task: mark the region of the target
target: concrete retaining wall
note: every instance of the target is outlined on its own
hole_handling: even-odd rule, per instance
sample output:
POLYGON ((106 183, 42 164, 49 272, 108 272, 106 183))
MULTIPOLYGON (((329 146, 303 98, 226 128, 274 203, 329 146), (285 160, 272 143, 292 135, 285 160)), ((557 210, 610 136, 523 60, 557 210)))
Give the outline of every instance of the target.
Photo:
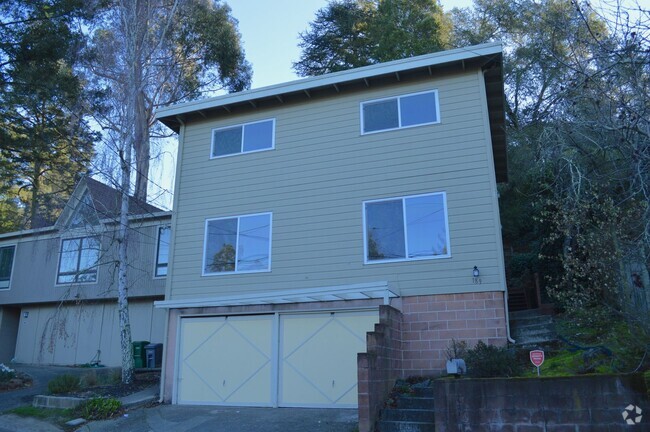
MULTIPOLYGON (((616 376, 594 376, 555 378, 509 379, 485 379, 437 380, 434 385, 436 432, 456 431, 549 432, 617 431, 630 430, 650 430, 650 407, 646 385, 641 374, 616 376), (628 405, 638 406, 644 412, 640 424, 628 425, 621 414, 628 405)), ((636 418, 636 413, 627 416, 636 418)))

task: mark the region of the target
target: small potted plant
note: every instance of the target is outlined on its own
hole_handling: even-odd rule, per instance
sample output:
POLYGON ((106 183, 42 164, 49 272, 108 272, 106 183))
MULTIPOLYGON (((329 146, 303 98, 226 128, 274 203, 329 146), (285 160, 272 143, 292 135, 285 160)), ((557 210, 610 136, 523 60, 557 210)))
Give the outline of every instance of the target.
POLYGON ((465 357, 467 350, 467 343, 464 341, 459 341, 452 339, 446 351, 447 355, 446 369, 448 374, 458 377, 463 374, 466 374, 467 370, 465 362, 463 358, 465 357))

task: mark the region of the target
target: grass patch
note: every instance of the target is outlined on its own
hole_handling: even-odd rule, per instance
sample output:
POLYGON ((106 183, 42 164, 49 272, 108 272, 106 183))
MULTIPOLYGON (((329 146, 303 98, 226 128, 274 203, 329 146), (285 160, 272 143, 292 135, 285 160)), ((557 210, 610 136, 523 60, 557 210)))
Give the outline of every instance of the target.
POLYGON ((57 394, 68 393, 76 391, 80 389, 81 385, 79 377, 68 374, 65 374, 57 376, 48 383, 48 391, 52 394, 57 394))
POLYGON ((23 406, 6 411, 5 413, 14 414, 23 417, 30 417, 56 424, 63 425, 67 422, 77 417, 72 409, 46 409, 29 406, 23 406))
POLYGON ((79 416, 88 420, 100 420, 112 418, 118 416, 123 411, 121 402, 117 399, 113 398, 93 398, 78 406, 75 411, 79 416))

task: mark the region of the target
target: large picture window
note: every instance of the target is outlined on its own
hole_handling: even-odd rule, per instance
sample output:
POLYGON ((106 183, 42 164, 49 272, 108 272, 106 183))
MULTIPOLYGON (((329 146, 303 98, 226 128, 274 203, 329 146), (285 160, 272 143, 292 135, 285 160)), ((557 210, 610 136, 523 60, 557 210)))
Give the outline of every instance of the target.
POLYGON ((99 261, 100 249, 100 237, 92 236, 94 237, 87 237, 62 240, 59 265, 57 277, 57 284, 82 283, 91 283, 97 281, 97 265, 99 261))
POLYGON ((203 267, 203 275, 270 271, 271 261, 271 213, 264 213, 234 217, 210 219, 206 221, 203 267))
POLYGON ((447 217, 446 196, 444 192, 438 193, 364 202, 364 221, 365 263, 429 259, 450 257, 449 236, 447 217))
POLYGON ((437 90, 411 94, 388 98, 364 102, 361 105, 361 124, 362 134, 398 129, 422 125, 440 123, 439 112, 438 95, 437 90))
POLYGON ((13 268, 14 257, 15 253, 15 245, 0 247, 0 289, 8 289, 10 286, 11 277, 13 268))
POLYGON ((167 276, 169 253, 169 248, 171 233, 171 229, 168 225, 164 227, 159 227, 158 232, 158 240, 156 258, 155 277, 163 277, 167 276))
POLYGON ((275 123, 274 119, 260 121, 215 129, 212 132, 212 137, 211 158, 227 156, 242 153, 255 152, 274 148, 274 133, 275 123))

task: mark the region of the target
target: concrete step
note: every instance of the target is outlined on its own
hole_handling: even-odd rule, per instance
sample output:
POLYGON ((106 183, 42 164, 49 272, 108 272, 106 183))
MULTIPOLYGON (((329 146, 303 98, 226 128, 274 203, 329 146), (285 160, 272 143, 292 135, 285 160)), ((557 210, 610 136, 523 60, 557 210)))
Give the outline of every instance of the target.
POLYGON ((434 399, 431 397, 404 396, 402 396, 397 399, 397 408, 402 409, 428 409, 433 410, 434 406, 434 399))
POLYGON ((419 397, 423 397, 432 398, 434 395, 433 388, 431 387, 421 387, 413 386, 412 389, 413 393, 414 391, 413 396, 419 397))
POLYGON ((534 329, 516 329, 512 331, 513 337, 516 336, 522 338, 533 338, 548 337, 555 338, 556 333, 552 330, 543 328, 534 329))
POLYGON ((434 422, 435 418, 433 410, 421 409, 392 409, 388 408, 381 411, 381 419, 388 421, 415 422, 434 422))
POLYGON ((527 316, 519 318, 510 318, 511 326, 519 326, 542 325, 549 325, 553 323, 553 317, 549 315, 538 315, 536 316, 527 316))
POLYGON ((385 421, 383 420, 378 423, 378 432, 435 432, 435 424, 431 422, 413 422, 391 421, 385 421))
POLYGON ((518 311, 513 311, 509 313, 509 317, 511 321, 517 319, 531 317, 544 316, 546 316, 541 313, 540 309, 528 309, 524 310, 518 311))

